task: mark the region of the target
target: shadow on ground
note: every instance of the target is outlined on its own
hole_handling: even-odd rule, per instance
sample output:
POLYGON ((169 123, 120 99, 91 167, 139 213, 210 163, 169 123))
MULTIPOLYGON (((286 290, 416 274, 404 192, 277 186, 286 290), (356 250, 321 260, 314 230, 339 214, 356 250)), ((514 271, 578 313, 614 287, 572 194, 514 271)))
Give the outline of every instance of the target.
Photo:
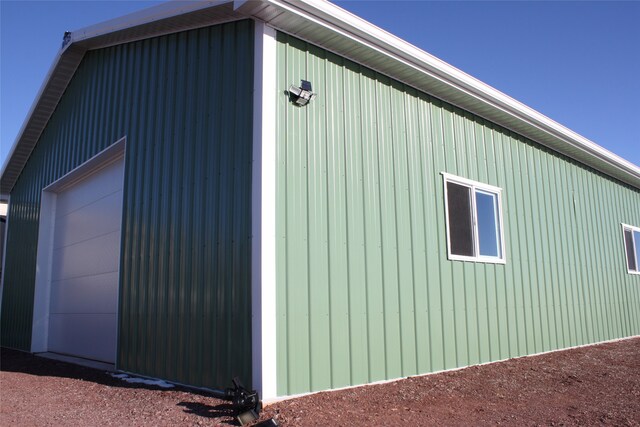
POLYGON ((109 373, 103 370, 91 368, 70 363, 41 357, 28 353, 11 349, 0 348, 0 371, 21 373, 38 376, 67 378, 93 382, 97 384, 113 387, 169 391, 183 391, 193 394, 211 397, 215 397, 208 393, 193 389, 177 386, 170 388, 164 388, 148 384, 140 383, 129 383, 120 379, 112 377, 109 373))
MULTIPOLYGON (((236 414, 231 404, 221 404, 214 406, 197 402, 191 402, 183 401, 177 405, 184 407, 184 412, 208 418, 216 418, 229 417, 234 418, 236 414)), ((239 425, 235 422, 227 423, 229 425, 239 425)))
POLYGON ((0 422, 0 425, 38 425, 39 417, 44 416, 48 423, 53 419, 64 420, 70 409, 63 404, 67 401, 81 401, 84 406, 75 406, 71 409, 78 418, 78 425, 83 425, 83 420, 87 421, 85 425, 91 425, 97 422, 96 412, 92 407, 112 407, 107 412, 113 417, 119 417, 121 425, 168 425, 212 423, 218 425, 238 426, 232 405, 207 392, 179 386, 164 388, 150 384, 138 383, 129 383, 113 377, 106 371, 42 357, 10 349, 0 348, 0 370, 3 375, 3 385, 8 387, 3 398, 3 404, 23 409, 31 405, 35 406, 31 410, 0 414, 11 418, 9 423, 0 422), (56 384, 64 398, 62 403, 56 400, 55 393, 48 392, 43 399, 30 384, 56 384), (41 408, 48 406, 41 403, 48 398, 53 399, 53 413, 42 414, 41 408), (73 383, 62 382, 58 380, 77 380, 73 383), (17 377, 12 374, 24 374, 29 377, 17 377), (98 389, 92 385, 104 386, 98 389), (34 400, 34 394, 39 396, 34 400))

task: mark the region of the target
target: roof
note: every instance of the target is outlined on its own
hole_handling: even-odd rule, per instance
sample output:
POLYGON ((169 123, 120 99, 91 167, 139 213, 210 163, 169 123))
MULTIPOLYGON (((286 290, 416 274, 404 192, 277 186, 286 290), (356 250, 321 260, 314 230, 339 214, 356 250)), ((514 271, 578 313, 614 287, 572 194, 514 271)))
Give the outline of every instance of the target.
POLYGON ((178 1, 170 2, 73 32, 57 56, 43 84, 3 167, 0 182, 0 193, 7 194, 11 191, 47 123, 86 52, 95 49, 219 23, 248 18, 263 21, 276 29, 290 34, 327 49, 507 128, 636 188, 640 189, 640 168, 525 105, 439 59, 335 5, 323 0, 220 0, 216 1, 178 1))

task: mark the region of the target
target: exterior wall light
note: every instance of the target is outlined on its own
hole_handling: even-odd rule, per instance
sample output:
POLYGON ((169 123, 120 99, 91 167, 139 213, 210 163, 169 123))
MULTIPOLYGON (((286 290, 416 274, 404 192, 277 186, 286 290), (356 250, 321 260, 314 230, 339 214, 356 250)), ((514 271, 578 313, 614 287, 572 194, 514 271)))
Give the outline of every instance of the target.
POLYGON ((300 88, 294 85, 290 85, 289 92, 290 101, 296 105, 301 107, 306 105, 317 96, 312 91, 312 87, 310 82, 305 80, 301 80, 300 88))

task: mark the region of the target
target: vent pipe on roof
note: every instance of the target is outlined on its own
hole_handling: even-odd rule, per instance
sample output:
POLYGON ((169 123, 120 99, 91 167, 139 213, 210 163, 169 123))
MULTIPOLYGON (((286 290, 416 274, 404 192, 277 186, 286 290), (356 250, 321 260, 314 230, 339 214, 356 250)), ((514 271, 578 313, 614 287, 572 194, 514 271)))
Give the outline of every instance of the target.
POLYGON ((70 43, 71 39, 71 32, 69 31, 65 31, 63 37, 62 46, 61 44, 61 49, 64 49, 65 46, 70 43))

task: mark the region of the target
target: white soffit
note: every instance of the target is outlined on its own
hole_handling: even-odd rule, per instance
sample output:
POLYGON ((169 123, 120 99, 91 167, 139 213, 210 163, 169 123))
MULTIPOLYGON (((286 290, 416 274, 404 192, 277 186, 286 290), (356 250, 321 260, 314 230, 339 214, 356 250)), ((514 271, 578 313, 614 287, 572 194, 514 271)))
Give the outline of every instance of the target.
POLYGON ((621 181, 640 189, 640 168, 508 96, 414 46, 352 14, 326 1, 320 0, 223 0, 219 1, 182 1, 170 2, 73 32, 69 44, 61 51, 48 75, 2 170, 0 193, 9 193, 81 60, 85 51, 108 46, 238 19, 251 18, 265 22, 277 29, 308 41, 373 69, 529 138, 621 181))
POLYGON ((635 187, 640 189, 640 167, 607 150, 499 91, 416 47, 352 14, 328 2, 313 0, 272 0, 259 2, 248 1, 240 10, 246 9, 252 16, 265 21, 277 28, 346 57, 482 117, 555 150, 635 187))

